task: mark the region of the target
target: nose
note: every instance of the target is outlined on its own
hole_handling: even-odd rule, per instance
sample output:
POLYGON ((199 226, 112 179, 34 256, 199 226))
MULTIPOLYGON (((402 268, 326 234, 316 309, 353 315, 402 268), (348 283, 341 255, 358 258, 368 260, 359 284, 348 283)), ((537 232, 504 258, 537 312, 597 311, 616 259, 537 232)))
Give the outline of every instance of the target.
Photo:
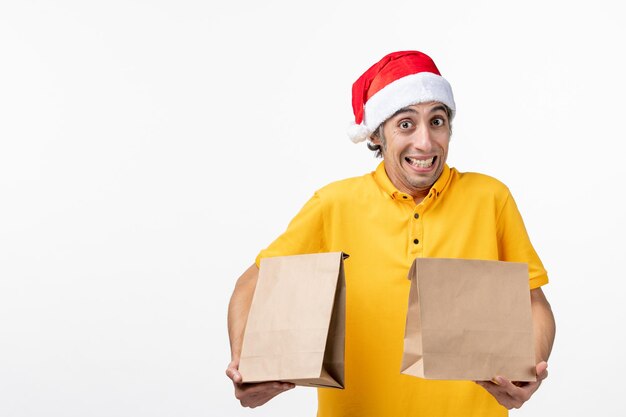
POLYGON ((412 138, 412 144, 414 148, 421 151, 426 153, 431 151, 433 147, 432 137, 432 133, 425 124, 421 124, 415 131, 412 138))

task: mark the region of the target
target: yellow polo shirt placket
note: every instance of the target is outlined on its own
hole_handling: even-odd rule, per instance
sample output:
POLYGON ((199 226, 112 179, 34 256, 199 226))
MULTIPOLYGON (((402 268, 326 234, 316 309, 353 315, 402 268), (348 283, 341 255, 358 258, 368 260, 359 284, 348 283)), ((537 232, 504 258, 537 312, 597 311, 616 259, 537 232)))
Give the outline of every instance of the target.
POLYGON ((419 257, 424 257, 424 219, 428 211, 436 202, 440 198, 448 183, 451 175, 449 166, 445 165, 440 177, 433 186, 428 194, 419 204, 415 204, 413 197, 408 194, 400 192, 393 186, 386 173, 383 162, 377 168, 375 175, 376 181, 384 190, 390 194, 391 198, 399 204, 406 204, 410 209, 410 217, 408 221, 406 245, 408 259, 413 259, 419 257))

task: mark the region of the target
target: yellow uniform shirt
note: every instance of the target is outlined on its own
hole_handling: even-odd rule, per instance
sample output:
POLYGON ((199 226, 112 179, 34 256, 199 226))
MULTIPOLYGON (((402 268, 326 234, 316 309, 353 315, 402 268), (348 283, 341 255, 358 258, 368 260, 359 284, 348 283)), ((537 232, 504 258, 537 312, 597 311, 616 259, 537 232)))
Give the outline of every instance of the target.
POLYGON ((447 166, 427 197, 417 206, 411 197, 398 191, 386 175, 383 162, 370 174, 333 183, 317 191, 288 226, 287 230, 257 257, 257 266, 262 257, 324 252, 343 251, 351 256, 345 261, 346 299, 345 390, 318 388, 318 417, 345 416, 357 417, 450 416, 507 416, 507 410, 482 388, 471 381, 441 381, 425 380, 400 373, 405 323, 410 283, 406 276, 415 257, 441 257, 525 262, 529 264, 529 288, 536 288, 548 282, 547 274, 530 242, 520 214, 507 187, 490 176, 473 173, 461 173, 447 166))

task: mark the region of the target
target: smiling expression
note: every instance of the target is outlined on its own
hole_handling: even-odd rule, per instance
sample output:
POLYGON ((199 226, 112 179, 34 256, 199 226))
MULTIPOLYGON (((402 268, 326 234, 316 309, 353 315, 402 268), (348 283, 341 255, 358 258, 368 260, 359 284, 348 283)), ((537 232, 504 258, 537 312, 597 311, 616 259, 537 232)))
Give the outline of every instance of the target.
POLYGON ((387 175, 391 181, 399 190, 412 196, 417 203, 427 195, 431 187, 442 173, 447 158, 450 135, 450 123, 446 108, 439 102, 428 102, 412 105, 401 109, 383 123, 384 143, 377 137, 372 137, 372 142, 381 146, 387 175))

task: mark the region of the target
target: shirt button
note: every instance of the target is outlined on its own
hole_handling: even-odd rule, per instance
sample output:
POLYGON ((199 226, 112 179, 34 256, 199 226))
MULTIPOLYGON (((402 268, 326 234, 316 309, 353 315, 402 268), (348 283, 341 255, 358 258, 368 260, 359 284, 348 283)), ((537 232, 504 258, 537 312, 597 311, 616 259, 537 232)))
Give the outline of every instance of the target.
POLYGON ((415 244, 419 244, 419 240, 418 239, 414 239, 413 242, 415 244))
POLYGON ((404 199, 405 199, 409 198, 406 196, 401 197, 404 199))
POLYGON ((418 219, 419 218, 419 214, 417 213, 415 213, 414 216, 415 219, 418 219))

